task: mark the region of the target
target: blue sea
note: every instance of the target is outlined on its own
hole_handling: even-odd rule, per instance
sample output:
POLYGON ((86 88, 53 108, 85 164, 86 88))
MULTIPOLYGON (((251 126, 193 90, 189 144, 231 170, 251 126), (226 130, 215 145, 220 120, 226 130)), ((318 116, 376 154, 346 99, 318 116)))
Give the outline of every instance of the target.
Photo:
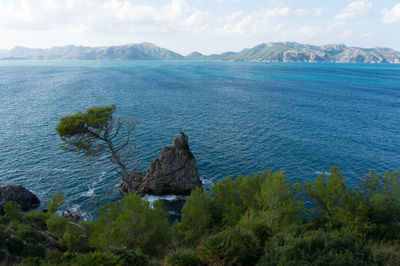
POLYGON ((69 206, 78 206, 89 215, 106 202, 120 199, 118 189, 120 181, 115 167, 109 163, 108 155, 92 158, 60 149, 61 142, 55 130, 60 118, 94 106, 117 104, 116 116, 139 122, 134 135, 135 151, 131 166, 144 171, 149 163, 159 156, 162 146, 169 145, 181 130, 188 134, 192 151, 196 158, 198 169, 204 185, 208 187, 227 176, 248 175, 268 169, 276 170, 284 169, 288 178, 293 181, 314 180, 318 174, 334 165, 340 165, 349 184, 372 169, 381 172, 398 168, 400 163, 400 65, 354 64, 210 62, 166 61, 99 62, 94 61, 0 61, 0 186, 12 183, 23 185, 38 195, 43 203, 54 193, 65 193, 69 206))

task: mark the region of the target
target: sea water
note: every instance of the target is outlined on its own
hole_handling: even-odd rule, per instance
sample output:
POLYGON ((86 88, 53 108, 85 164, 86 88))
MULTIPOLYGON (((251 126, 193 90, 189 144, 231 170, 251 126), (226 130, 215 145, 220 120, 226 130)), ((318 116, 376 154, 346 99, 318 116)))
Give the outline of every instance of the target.
MULTIPOLYGON (((38 195, 44 203, 53 193, 65 193, 69 206, 78 206, 89 215, 106 202, 120 199, 118 188, 121 181, 114 165, 110 164, 108 154, 92 158, 60 149, 62 143, 55 130, 60 118, 94 106, 117 105, 116 115, 128 121, 138 121, 134 137, 135 152, 132 166, 144 172, 149 163, 159 156, 162 146, 169 145, 181 130, 189 136, 191 150, 195 156, 203 184, 208 187, 227 176, 248 175, 268 169, 275 171, 283 169, 290 181, 313 181, 318 174, 334 165, 340 165, 349 184, 372 169, 380 172, 400 167, 400 65, 374 64, 253 63, 235 62, 149 61, 72 61, 0 61, 0 186, 12 183, 23 185, 38 195)), ((171 195, 165 199, 175 199, 171 195)))

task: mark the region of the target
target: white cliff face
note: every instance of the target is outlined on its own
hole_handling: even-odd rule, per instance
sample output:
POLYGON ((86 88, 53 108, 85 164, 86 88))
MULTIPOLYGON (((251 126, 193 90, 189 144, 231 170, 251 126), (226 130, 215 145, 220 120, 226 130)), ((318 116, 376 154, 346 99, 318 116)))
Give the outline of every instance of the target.
POLYGON ((154 160, 148 167, 146 173, 132 172, 129 180, 121 185, 121 192, 126 193, 133 193, 144 195, 144 194, 161 195, 175 194, 176 195, 187 195, 196 187, 201 186, 201 182, 196 165, 195 159, 189 148, 188 136, 182 133, 181 136, 177 137, 169 147, 166 146, 162 148, 160 157, 154 160))

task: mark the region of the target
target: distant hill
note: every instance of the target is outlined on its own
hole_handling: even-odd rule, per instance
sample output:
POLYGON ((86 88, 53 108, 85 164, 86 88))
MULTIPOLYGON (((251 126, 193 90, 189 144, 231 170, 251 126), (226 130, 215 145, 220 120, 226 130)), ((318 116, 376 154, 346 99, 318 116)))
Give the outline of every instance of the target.
POLYGON ((25 59, 48 60, 66 60, 70 59, 91 60, 193 60, 216 61, 240 61, 263 62, 326 62, 349 63, 400 63, 400 52, 394 50, 389 48, 369 48, 349 47, 343 44, 332 44, 319 46, 296 43, 297 42, 271 42, 258 45, 250 49, 245 49, 239 52, 227 52, 220 54, 204 55, 198 52, 194 52, 186 56, 183 56, 168 49, 162 48, 150 43, 132 44, 117 46, 91 47, 77 46, 70 45, 70 46, 55 47, 48 49, 34 49, 18 46, 8 51, 4 50, 0 50, 0 59, 25 59))
POLYGON ((42 60, 66 60, 70 59, 91 60, 179 60, 183 59, 183 56, 171 51, 154 45, 150 43, 143 43, 139 44, 133 44, 117 46, 94 47, 74 46, 72 45, 59 47, 55 47, 48 49, 32 49, 18 46, 5 53, 0 53, 0 56, 7 58, 18 58, 42 60))
POLYGON ((271 42, 258 45, 250 49, 245 49, 239 52, 230 52, 217 55, 204 56, 202 59, 198 58, 196 60, 241 61, 266 62, 327 62, 350 63, 400 63, 400 52, 394 50, 389 48, 376 48, 370 49, 354 47, 348 47, 343 44, 338 44, 318 46, 297 43, 295 42, 271 42))

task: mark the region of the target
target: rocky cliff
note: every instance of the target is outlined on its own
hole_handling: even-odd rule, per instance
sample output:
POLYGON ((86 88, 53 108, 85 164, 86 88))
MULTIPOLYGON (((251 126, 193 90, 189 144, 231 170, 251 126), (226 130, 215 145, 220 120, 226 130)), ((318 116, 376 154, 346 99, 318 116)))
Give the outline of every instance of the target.
POLYGON ((4 187, 0 187, 0 214, 3 213, 3 207, 7 202, 12 201, 17 203, 21 205, 23 211, 25 211, 31 208, 35 205, 40 203, 40 201, 37 196, 25 188, 21 186, 15 185, 8 185, 4 187))
POLYGON ((171 146, 164 146, 161 151, 161 156, 153 161, 148 167, 146 172, 142 173, 135 171, 130 173, 129 180, 122 182, 120 189, 123 194, 134 193, 142 195, 146 194, 159 195, 166 195, 170 194, 181 195, 186 195, 190 194, 191 190, 202 185, 198 172, 195 159, 189 148, 188 136, 181 132, 181 136, 175 138, 171 146))

